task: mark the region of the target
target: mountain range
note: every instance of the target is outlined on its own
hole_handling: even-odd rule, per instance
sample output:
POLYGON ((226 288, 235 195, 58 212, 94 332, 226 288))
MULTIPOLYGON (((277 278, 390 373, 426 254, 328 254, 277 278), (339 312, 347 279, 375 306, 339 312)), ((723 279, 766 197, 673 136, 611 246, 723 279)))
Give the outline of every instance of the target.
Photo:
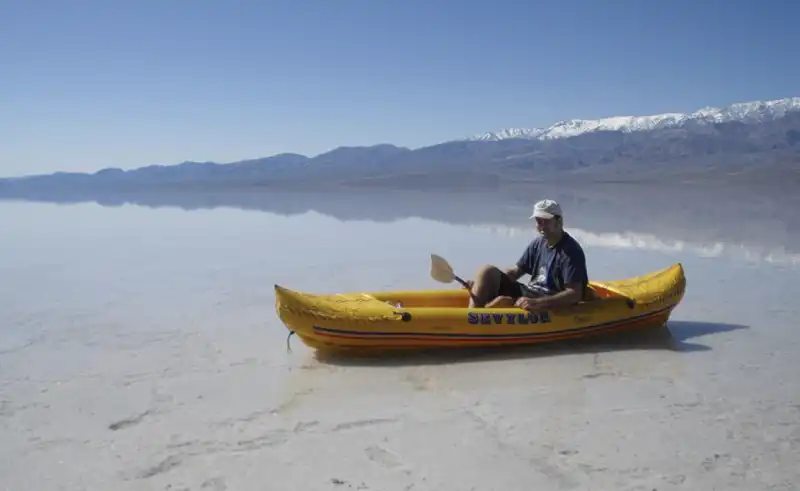
POLYGON ((0 179, 0 198, 98 191, 229 189, 253 186, 280 189, 387 188, 483 188, 522 185, 535 181, 560 180, 600 182, 685 182, 761 184, 793 189, 800 180, 800 97, 776 100, 739 103, 721 108, 704 108, 689 114, 674 113, 646 116, 611 117, 598 120, 577 120, 561 121, 547 128, 507 129, 414 149, 385 144, 362 147, 343 147, 312 157, 289 153, 231 163, 189 162, 173 165, 151 165, 131 170, 107 168, 94 173, 61 173, 0 179))

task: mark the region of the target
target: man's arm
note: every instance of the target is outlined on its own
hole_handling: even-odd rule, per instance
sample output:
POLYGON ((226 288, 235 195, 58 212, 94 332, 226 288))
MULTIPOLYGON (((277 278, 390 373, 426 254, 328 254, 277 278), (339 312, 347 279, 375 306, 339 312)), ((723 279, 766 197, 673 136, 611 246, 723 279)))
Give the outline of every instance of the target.
POLYGON ((518 300, 516 306, 520 307, 526 310, 533 311, 544 308, 553 308, 573 305, 581 300, 583 296, 583 285, 579 281, 578 283, 567 283, 564 290, 555 294, 536 298, 523 297, 518 300))
POLYGON ((526 274, 519 265, 515 265, 503 271, 513 280, 516 281, 525 274, 526 274))

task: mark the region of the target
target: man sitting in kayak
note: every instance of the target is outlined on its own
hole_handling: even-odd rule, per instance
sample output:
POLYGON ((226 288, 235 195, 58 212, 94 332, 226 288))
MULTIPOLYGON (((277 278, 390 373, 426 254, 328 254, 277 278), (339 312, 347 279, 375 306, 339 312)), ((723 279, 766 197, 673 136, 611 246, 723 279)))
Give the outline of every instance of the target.
POLYGON ((587 289, 588 277, 584 252, 579 243, 563 229, 563 215, 560 205, 553 200, 545 199, 536 203, 530 218, 536 220, 536 226, 539 236, 533 239, 515 265, 504 271, 493 265, 481 267, 474 281, 468 281, 473 298, 470 302, 470 307, 508 307, 515 306, 531 311, 543 308, 566 306, 577 303, 585 298, 587 289), (530 275, 531 279, 527 285, 516 280, 526 274, 530 275))

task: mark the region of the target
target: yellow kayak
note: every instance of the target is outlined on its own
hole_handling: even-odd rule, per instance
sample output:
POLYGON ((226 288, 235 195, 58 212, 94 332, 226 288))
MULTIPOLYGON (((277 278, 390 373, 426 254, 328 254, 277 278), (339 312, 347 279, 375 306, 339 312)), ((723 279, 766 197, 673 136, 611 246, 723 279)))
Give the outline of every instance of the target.
POLYGON ((663 325, 684 296, 686 281, 682 264, 676 263, 666 268, 641 276, 611 281, 590 281, 593 298, 573 306, 530 312, 520 308, 468 308, 469 294, 465 288, 444 289, 316 294, 299 292, 275 285, 276 311, 288 330, 298 335, 307 346, 318 350, 467 347, 529 344, 580 337, 632 328, 637 329, 663 325))

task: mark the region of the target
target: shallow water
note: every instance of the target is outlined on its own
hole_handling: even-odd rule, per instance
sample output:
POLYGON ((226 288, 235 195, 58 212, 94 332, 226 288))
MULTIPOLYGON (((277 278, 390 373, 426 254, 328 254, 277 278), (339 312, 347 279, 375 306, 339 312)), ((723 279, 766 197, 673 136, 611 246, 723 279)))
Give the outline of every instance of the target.
POLYGON ((273 283, 315 292, 439 287, 428 275, 430 252, 444 255, 463 277, 485 262, 508 265, 518 258, 531 236, 525 201, 488 202, 461 196, 382 194, 355 196, 287 195, 266 200, 287 208, 269 208, 260 197, 250 209, 78 204, 0 202, 0 221, 6 225, 0 247, 0 477, 2 489, 373 489, 377 490, 550 489, 789 489, 800 477, 800 396, 796 286, 800 265, 795 212, 762 199, 760 218, 777 209, 767 222, 744 217, 737 203, 711 200, 715 207, 706 213, 647 213, 648 202, 596 205, 590 198, 565 198, 568 228, 584 245, 592 278, 609 279, 644 273, 680 261, 687 270, 687 293, 664 333, 502 352, 381 359, 318 358, 294 337, 287 352, 287 332, 274 313, 273 283))

